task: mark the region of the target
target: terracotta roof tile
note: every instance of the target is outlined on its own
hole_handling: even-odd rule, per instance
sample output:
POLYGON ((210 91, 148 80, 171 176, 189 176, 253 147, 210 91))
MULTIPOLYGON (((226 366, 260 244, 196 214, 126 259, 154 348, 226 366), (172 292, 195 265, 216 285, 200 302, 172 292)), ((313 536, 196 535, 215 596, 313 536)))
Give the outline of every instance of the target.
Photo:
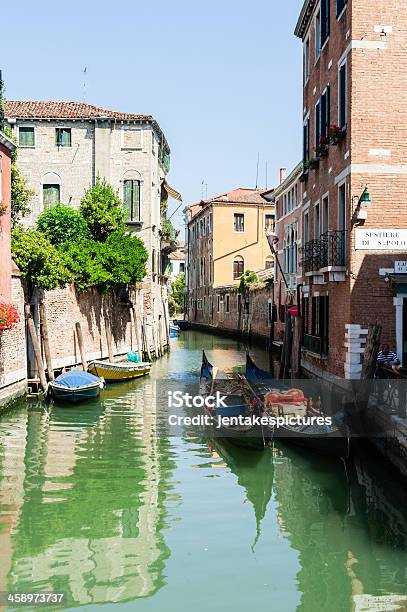
POLYGON ((15 101, 11 100, 5 102, 5 116, 10 117, 24 119, 92 119, 103 117, 112 118, 120 120, 133 120, 138 119, 152 121, 153 117, 149 115, 144 115, 120 112, 102 108, 81 102, 65 101, 15 101))

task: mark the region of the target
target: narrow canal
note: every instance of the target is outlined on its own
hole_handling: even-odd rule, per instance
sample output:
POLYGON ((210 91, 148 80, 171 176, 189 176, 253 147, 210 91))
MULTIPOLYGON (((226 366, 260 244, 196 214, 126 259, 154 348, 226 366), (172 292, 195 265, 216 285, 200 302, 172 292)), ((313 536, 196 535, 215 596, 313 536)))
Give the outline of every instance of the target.
MULTIPOLYGON (((154 364, 150 378, 108 388, 98 402, 74 408, 26 404, 0 417, 0 591, 50 591, 67 593, 66 608, 84 605, 89 611, 106 602, 108 608, 161 612, 206 611, 333 611, 407 609, 407 525, 405 492, 380 463, 361 455, 345 467, 341 461, 332 461, 280 444, 259 454, 186 436, 170 436, 158 430, 157 410, 165 398, 162 387, 187 384, 198 377, 203 347, 219 367, 244 362, 244 347, 234 341, 194 332, 183 332, 171 355, 154 364)), ((256 357, 265 364, 265 355, 258 351, 256 357)))

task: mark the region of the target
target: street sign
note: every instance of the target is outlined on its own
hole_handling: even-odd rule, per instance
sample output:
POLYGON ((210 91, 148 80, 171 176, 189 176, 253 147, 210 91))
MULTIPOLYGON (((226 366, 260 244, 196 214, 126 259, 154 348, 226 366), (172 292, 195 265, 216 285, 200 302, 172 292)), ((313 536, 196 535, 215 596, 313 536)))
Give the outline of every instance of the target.
POLYGON ((356 228, 355 233, 355 250, 372 250, 376 251, 380 250, 391 251, 407 251, 407 229, 392 229, 388 228, 378 229, 372 229, 356 228))
POLYGON ((407 274, 407 261, 395 261, 394 272, 396 273, 403 274, 407 274))

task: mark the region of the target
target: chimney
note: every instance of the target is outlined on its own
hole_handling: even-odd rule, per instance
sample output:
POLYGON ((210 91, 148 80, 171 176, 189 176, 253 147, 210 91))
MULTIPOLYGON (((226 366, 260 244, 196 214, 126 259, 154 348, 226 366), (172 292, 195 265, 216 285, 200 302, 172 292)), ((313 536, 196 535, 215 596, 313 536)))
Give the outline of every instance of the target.
POLYGON ((286 178, 286 174, 287 170, 285 167, 281 167, 283 168, 280 168, 280 184, 284 182, 286 178))

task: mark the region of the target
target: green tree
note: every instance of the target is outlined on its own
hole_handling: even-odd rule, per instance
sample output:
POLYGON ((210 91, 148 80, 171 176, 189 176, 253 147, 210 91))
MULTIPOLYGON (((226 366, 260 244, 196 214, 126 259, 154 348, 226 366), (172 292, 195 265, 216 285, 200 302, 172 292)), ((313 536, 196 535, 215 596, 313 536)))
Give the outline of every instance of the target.
POLYGON ((139 238, 127 234, 119 230, 109 235, 105 242, 97 242, 91 239, 82 239, 74 243, 66 243, 64 250, 67 265, 71 271, 74 279, 75 285, 79 291, 83 291, 93 286, 97 287, 99 291, 104 292, 128 284, 134 284, 142 280, 146 273, 145 262, 147 261, 148 255, 143 243, 139 238))
POLYGON ((247 291, 254 285, 258 282, 258 278, 255 272, 250 270, 247 270, 241 277, 238 289, 238 293, 243 294, 247 291))
POLYGON ((31 288, 35 287, 46 290, 49 290, 64 286, 68 283, 72 281, 72 275, 66 265, 64 257, 43 233, 33 229, 25 230, 20 227, 15 227, 12 233, 12 243, 11 245, 13 258, 19 268, 22 275, 28 282, 31 288))
POLYGON ((87 190, 81 202, 80 211, 87 223, 92 236, 96 241, 103 242, 107 239, 108 235, 125 227, 122 202, 117 194, 109 183, 104 179, 97 177, 95 185, 87 190))
POLYGON ((171 286, 172 290, 172 296, 176 304, 178 312, 182 312, 184 307, 184 299, 185 279, 185 275, 183 272, 178 275, 174 281, 171 286))
POLYGON ((39 217, 37 221, 37 229, 47 235, 51 243, 57 246, 62 245, 67 242, 75 242, 81 238, 89 237, 90 235, 87 223, 82 214, 78 211, 62 204, 58 204, 43 212, 39 217))

